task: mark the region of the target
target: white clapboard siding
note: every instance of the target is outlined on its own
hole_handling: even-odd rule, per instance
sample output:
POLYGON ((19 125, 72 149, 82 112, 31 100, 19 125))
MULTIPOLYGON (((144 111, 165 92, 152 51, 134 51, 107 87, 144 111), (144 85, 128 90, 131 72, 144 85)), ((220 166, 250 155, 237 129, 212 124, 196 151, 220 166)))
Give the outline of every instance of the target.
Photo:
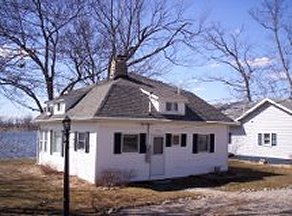
POLYGON ((237 155, 249 156, 262 157, 279 158, 284 159, 292 159, 292 115, 278 108, 273 105, 269 105, 262 108, 257 111, 249 117, 246 117, 245 121, 242 122, 242 126, 238 127, 231 127, 230 130, 232 134, 232 144, 228 145, 229 151, 237 155), (258 133, 277 133, 277 145, 275 146, 258 145, 258 133))

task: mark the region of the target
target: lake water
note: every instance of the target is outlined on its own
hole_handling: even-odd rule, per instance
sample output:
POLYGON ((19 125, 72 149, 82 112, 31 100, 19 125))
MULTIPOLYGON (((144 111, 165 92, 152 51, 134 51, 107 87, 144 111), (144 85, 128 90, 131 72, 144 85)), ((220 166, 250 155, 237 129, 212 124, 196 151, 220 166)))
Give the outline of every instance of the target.
POLYGON ((0 132, 0 159, 7 158, 14 158, 31 157, 35 157, 36 155, 37 131, 11 131, 9 132, 0 132))

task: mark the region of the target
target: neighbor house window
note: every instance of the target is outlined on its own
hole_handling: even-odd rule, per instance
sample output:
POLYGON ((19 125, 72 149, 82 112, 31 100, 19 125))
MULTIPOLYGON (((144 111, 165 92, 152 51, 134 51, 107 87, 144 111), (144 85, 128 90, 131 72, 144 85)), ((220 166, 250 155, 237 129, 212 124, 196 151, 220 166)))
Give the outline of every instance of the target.
POLYGON ((122 148, 122 152, 128 153, 126 152, 138 152, 138 148, 139 138, 138 134, 123 134, 122 143, 123 143, 122 148))
POLYGON ((61 111, 61 104, 59 103, 57 103, 57 111, 61 111))
POLYGON ((88 132, 75 132, 74 145, 74 149, 75 151, 79 150, 84 151, 87 153, 89 152, 89 146, 90 142, 89 138, 90 133, 88 132))
POLYGON ((277 134, 275 133, 258 133, 258 145, 274 146, 278 145, 277 144, 277 134))
POLYGON ((52 149, 53 154, 55 152, 60 152, 61 154, 62 148, 62 135, 61 131, 54 131, 53 134, 54 132, 53 136, 52 149))
POLYGON ((166 111, 178 111, 178 103, 176 102, 166 102, 166 111))
POLYGON ((266 144, 266 145, 271 143, 270 140, 270 134, 268 133, 264 133, 264 144, 266 144))
POLYGON ((231 144, 232 142, 232 133, 230 131, 228 134, 228 144, 231 144))

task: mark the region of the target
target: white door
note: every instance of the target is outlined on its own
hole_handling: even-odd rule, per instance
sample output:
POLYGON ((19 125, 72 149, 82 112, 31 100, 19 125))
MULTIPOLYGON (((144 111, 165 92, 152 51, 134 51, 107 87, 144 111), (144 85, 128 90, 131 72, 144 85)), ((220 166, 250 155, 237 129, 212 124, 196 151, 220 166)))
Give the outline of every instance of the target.
POLYGON ((151 176, 157 176, 164 175, 164 138, 161 136, 154 136, 152 140, 153 140, 152 150, 151 161, 151 176))

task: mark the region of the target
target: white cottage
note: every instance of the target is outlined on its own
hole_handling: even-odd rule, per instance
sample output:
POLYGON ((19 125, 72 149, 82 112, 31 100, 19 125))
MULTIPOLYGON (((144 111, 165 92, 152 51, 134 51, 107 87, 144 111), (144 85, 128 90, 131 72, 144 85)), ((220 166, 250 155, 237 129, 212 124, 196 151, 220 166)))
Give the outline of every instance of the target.
POLYGON ((100 179, 106 170, 119 170, 123 172, 132 174, 132 181, 160 179, 208 173, 218 169, 224 171, 228 169, 227 158, 228 125, 235 124, 232 120, 207 103, 190 92, 178 89, 162 82, 131 73, 127 74, 127 69, 122 58, 118 57, 112 66, 109 79, 99 84, 72 91, 48 102, 46 111, 34 120, 39 124, 39 149, 37 157, 39 164, 48 165, 58 170, 63 171, 62 119, 67 115, 72 119, 70 138, 70 175, 74 175, 93 183, 100 179))
MULTIPOLYGON (((291 162, 292 156, 292 100, 289 99, 276 102, 270 99, 265 99, 260 102, 251 106, 239 116, 234 119, 241 123, 237 126, 230 127, 229 152, 241 156, 247 156, 251 158, 258 159, 262 158, 273 161, 275 159, 289 159, 291 162)), ((236 109, 233 105, 234 116, 240 114, 238 107, 236 109)))

